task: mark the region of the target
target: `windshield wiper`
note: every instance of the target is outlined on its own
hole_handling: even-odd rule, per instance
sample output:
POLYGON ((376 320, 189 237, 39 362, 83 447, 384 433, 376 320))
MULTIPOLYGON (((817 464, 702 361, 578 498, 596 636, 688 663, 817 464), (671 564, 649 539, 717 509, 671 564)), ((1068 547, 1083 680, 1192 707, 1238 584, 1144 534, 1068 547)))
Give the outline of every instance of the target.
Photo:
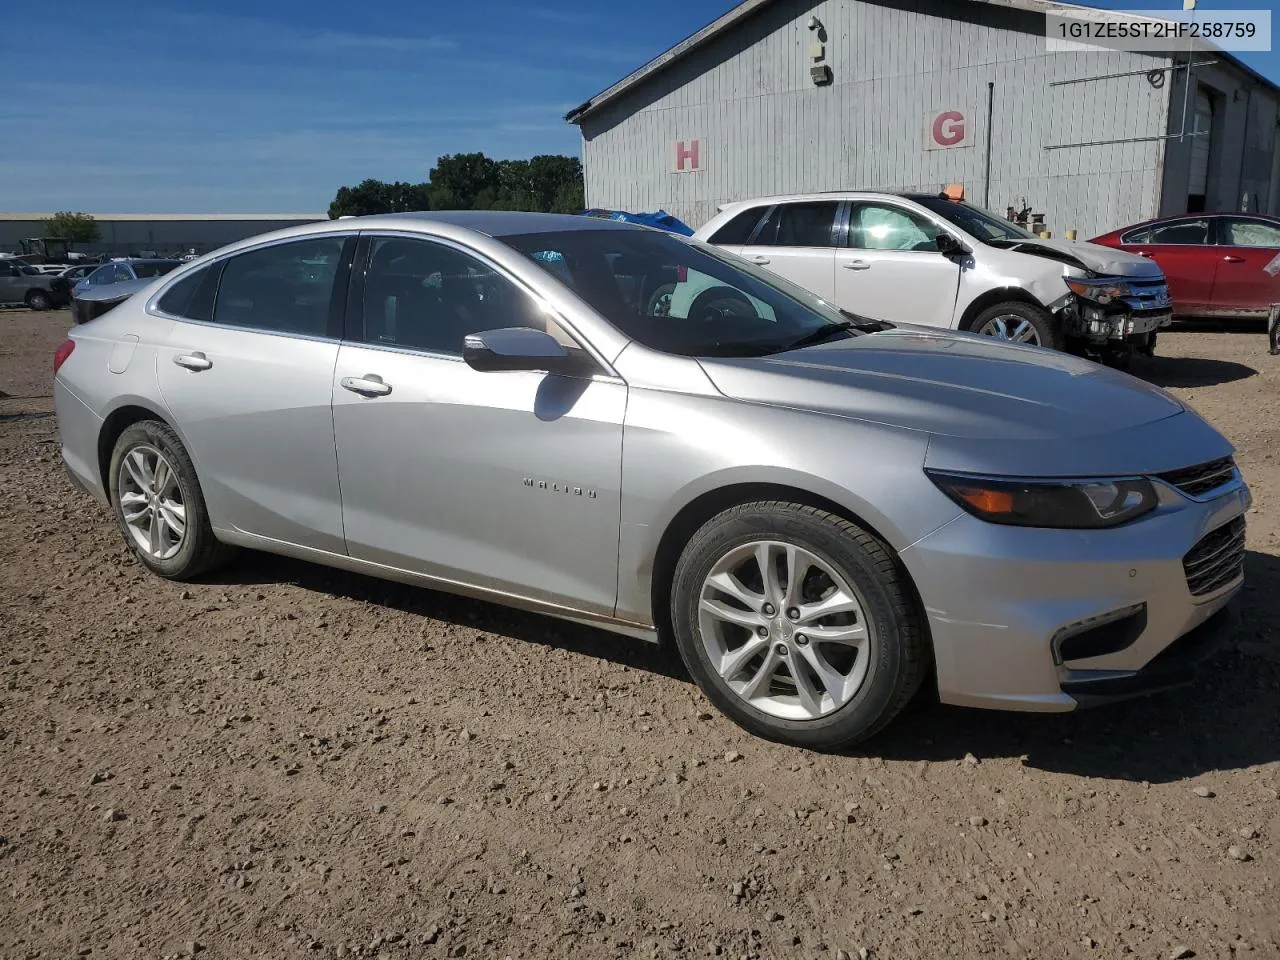
POLYGON ((835 323, 830 323, 811 331, 785 347, 784 351, 795 350, 821 343, 837 333, 844 332, 854 329, 861 329, 859 322, 854 320, 846 320, 835 323))

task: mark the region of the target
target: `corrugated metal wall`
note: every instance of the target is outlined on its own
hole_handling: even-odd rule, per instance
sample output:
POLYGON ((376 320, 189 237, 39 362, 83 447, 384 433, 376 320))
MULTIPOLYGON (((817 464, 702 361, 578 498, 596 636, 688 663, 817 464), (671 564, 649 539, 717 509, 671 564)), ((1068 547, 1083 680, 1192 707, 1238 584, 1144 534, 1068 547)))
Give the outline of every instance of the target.
POLYGON ((1044 213, 1055 236, 1074 226, 1082 238, 1158 213, 1163 141, 1049 149, 1052 145, 1158 136, 1166 132, 1170 83, 1152 84, 1144 74, 1054 87, 1054 82, 1165 66, 1168 59, 1147 55, 1101 52, 1046 54, 1043 16, 1009 8, 955 1, 778 0, 709 45, 582 121, 588 205, 640 210, 662 207, 697 226, 714 214, 717 204, 764 194, 852 188, 935 189, 948 182, 963 182, 970 198, 982 202, 988 81, 995 82, 991 209, 1027 204, 1044 213), (926 115, 953 106, 965 113, 972 130, 970 147, 925 150, 926 115), (834 84, 816 88, 809 78, 809 18, 814 14, 824 23, 834 84), (674 141, 702 138, 703 171, 671 173, 674 141))

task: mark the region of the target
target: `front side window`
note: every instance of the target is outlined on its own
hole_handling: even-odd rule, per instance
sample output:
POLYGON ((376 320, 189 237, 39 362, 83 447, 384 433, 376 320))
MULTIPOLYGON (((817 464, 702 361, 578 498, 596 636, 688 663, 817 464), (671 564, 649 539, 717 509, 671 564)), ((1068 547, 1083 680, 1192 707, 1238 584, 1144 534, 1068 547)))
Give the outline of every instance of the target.
MULTIPOLYGON (((363 339, 365 343, 460 356, 467 334, 509 327, 529 327, 550 333, 567 346, 577 346, 534 298, 484 262, 452 246, 427 240, 393 237, 377 237, 372 240, 363 291, 363 339)), ((554 273, 564 266, 548 256, 541 264, 554 273)))
POLYGON ((1264 221, 1242 218, 1223 218, 1222 223, 1222 243, 1232 246, 1272 248, 1280 247, 1280 226, 1264 221))
POLYGON ((847 336, 840 326, 852 319, 791 282, 719 250, 666 233, 638 230, 587 229, 501 237, 505 242, 562 282, 623 334, 652 349, 685 356, 758 356, 781 352, 811 335, 847 336))
POLYGON ((233 256, 225 261, 213 315, 213 322, 264 331, 324 337, 328 332, 331 299, 345 241, 343 236, 326 236, 272 245, 233 256))
POLYGON ((1202 245, 1208 243, 1209 225, 1208 220, 1202 220, 1181 221, 1151 228, 1148 242, 1154 244, 1177 245, 1202 245))
POLYGON ((926 252, 938 252, 937 242, 938 228, 929 220, 903 208, 887 204, 866 203, 857 205, 852 211, 850 221, 849 246, 860 249, 926 252))
POLYGON ((752 246, 773 246, 828 247, 832 246, 833 225, 840 204, 835 201, 780 203, 769 214, 752 246))
POLYGON ((1122 235, 1120 239, 1122 244, 1140 244, 1147 243, 1150 235, 1150 227, 1144 227, 1139 229, 1131 231, 1122 235))

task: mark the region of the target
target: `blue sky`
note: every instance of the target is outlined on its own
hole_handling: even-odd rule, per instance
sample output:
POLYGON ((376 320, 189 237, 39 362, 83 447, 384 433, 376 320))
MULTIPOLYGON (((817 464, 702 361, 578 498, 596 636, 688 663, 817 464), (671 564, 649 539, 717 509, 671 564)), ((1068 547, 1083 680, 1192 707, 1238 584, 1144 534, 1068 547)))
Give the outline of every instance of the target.
MULTIPOLYGON (((471 0, 465 3, 436 0, 221 0, 200 4, 158 0, 66 0, 57 4, 24 3, 6 13, 9 34, 48 38, 50 43, 5 43, 0 69, 0 211, 75 209, 97 212, 200 212, 323 211, 338 187, 365 178, 423 180, 438 154, 479 150, 497 158, 579 152, 577 129, 563 122, 563 113, 733 6, 733 0, 471 0)), ((1241 55, 1262 73, 1280 80, 1280 53, 1241 55)), ((1181 3, 1107 0, 1097 6, 1168 8, 1181 3)), ((1201 8, 1239 8, 1242 0, 1202 0, 1201 8)))

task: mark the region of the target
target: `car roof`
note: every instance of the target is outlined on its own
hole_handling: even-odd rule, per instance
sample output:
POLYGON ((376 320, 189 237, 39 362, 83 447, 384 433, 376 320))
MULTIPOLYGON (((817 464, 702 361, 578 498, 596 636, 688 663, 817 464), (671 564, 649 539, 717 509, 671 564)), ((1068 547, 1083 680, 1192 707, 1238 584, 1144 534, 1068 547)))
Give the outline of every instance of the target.
POLYGON ((571 231, 587 229, 621 229, 625 230, 648 229, 640 225, 570 214, 560 214, 514 211, 424 211, 341 218, 328 223, 347 229, 353 228, 393 227, 407 222, 444 223, 495 237, 532 233, 571 231))

